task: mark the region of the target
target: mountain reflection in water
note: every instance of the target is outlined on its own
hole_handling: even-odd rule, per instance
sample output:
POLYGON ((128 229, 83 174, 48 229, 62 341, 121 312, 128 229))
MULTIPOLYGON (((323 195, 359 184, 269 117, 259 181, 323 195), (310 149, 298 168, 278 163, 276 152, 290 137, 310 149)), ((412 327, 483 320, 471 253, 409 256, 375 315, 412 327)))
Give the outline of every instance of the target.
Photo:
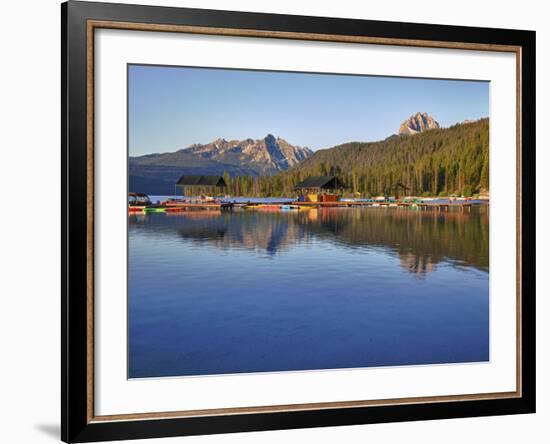
POLYGON ((129 216, 128 247, 128 374, 130 378, 349 368, 383 366, 478 362, 489 361, 489 219, 487 207, 474 207, 470 210, 441 211, 404 208, 350 208, 268 212, 252 210, 214 211, 129 216))
POLYGON ((160 232, 173 235, 198 244, 210 245, 223 250, 248 249, 271 255, 281 254, 296 245, 310 242, 315 239, 347 248, 380 248, 397 255, 403 268, 413 273, 423 274, 434 270, 438 263, 445 261, 456 266, 469 266, 488 272, 489 254, 489 223, 488 208, 484 206, 463 210, 446 211, 385 208, 354 209, 344 208, 331 208, 296 211, 266 212, 250 210, 230 212, 211 211, 178 213, 168 215, 130 216, 131 229, 141 229, 154 235, 160 232))

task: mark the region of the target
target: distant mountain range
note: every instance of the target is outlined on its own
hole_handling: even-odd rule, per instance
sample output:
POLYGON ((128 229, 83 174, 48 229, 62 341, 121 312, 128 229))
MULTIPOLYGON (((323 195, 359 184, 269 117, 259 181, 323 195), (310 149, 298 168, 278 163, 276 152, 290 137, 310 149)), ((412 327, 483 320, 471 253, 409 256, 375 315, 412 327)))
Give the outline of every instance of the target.
POLYGON ((172 194, 174 190, 174 183, 182 174, 199 174, 222 175, 226 173, 232 176, 258 176, 272 175, 293 167, 313 154, 309 148, 291 145, 283 139, 269 134, 262 139, 231 140, 219 139, 207 144, 198 144, 170 153, 158 153, 129 158, 129 186, 131 191, 135 190, 152 194, 172 194))
POLYGON ((307 148, 292 145, 283 139, 269 134, 262 139, 227 140, 219 139, 207 144, 197 144, 171 153, 159 153, 129 158, 129 190, 155 195, 173 194, 175 181, 182 175, 218 175, 229 174, 232 183, 227 191, 231 193, 243 193, 245 177, 260 177, 271 193, 289 193, 296 182, 312 175, 338 175, 354 189, 363 193, 372 192, 382 193, 398 182, 408 186, 411 192, 419 193, 462 192, 478 190, 488 190, 488 119, 464 122, 448 128, 441 128, 438 122, 426 113, 417 112, 400 125, 398 133, 378 142, 351 142, 314 152, 307 148), (232 185, 243 182, 233 190, 232 185))

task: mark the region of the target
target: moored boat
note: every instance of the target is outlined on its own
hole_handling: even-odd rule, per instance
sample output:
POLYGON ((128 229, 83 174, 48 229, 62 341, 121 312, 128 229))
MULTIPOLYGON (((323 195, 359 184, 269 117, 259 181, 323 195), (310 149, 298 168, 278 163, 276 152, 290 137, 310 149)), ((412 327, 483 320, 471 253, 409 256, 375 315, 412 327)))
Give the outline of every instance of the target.
POLYGON ((152 205, 145 207, 143 210, 143 212, 148 213, 162 213, 166 212, 166 207, 161 205, 152 205))
POLYGON ((279 211, 281 206, 280 205, 270 204, 262 204, 255 206, 255 210, 256 209, 264 211, 279 211))
POLYGON ((152 203, 148 195, 142 193, 130 192, 128 195, 128 211, 131 213, 143 212, 146 207, 152 204, 152 203))

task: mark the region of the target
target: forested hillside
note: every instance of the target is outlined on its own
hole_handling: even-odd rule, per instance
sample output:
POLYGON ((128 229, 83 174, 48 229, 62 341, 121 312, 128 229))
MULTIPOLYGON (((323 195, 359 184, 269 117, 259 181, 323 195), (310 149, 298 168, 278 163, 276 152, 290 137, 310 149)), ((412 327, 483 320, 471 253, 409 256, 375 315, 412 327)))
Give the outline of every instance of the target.
MULTIPOLYGON (((482 119, 477 121, 459 124, 443 129, 433 129, 412 135, 392 136, 383 141, 370 143, 353 142, 318 151, 295 167, 271 177, 225 177, 229 184, 228 193, 234 195, 287 195, 292 193, 294 185, 306 177, 314 175, 336 175, 350 187, 348 191, 360 193, 364 196, 385 194, 390 195, 394 193, 398 184, 408 187, 406 194, 417 195, 441 195, 456 194, 468 196, 483 191, 489 191, 489 119, 482 119)), ((399 188, 399 194, 404 194, 403 188, 399 188)))

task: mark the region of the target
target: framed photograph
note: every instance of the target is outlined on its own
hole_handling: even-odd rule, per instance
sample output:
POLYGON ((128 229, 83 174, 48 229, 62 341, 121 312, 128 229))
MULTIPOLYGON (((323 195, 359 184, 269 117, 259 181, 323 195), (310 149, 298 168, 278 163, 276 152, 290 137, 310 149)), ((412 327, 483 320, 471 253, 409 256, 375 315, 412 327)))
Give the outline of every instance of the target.
POLYGON ((525 31, 69 1, 62 5, 62 440, 80 442, 526 413, 535 412, 535 32, 525 31))

